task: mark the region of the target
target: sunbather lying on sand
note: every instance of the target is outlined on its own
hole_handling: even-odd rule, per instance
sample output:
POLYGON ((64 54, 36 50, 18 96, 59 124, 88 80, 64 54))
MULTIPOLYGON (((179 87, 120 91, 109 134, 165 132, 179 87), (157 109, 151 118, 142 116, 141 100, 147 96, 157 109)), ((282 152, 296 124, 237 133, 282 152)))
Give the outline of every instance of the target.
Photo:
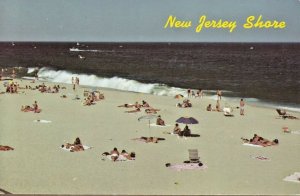
POLYGON ((148 108, 144 110, 146 111, 145 112, 148 114, 153 114, 151 113, 156 114, 159 110, 160 112, 160 109, 148 108))
POLYGON ((66 147, 66 149, 70 149, 70 152, 73 152, 84 151, 84 148, 79 138, 77 137, 74 142, 73 144, 69 143, 67 143, 61 146, 62 148, 66 147))
POLYGON ((150 137, 145 137, 141 136, 143 137, 133 139, 133 140, 137 140, 142 141, 148 143, 152 142, 153 143, 158 143, 158 141, 163 140, 165 140, 165 138, 150 137))
POLYGON ((124 111, 127 113, 133 113, 140 112, 142 110, 139 108, 134 109, 136 110, 124 111))
POLYGON ((21 109, 22 112, 26 112, 33 111, 33 107, 32 109, 29 105, 23 105, 22 104, 21 109))
POLYGON ((4 146, 0 145, 0 151, 6 151, 13 150, 15 149, 9 146, 4 146))
POLYGON ((150 106, 147 102, 143 100, 142 103, 142 107, 150 107, 150 106))
POLYGON ((127 154, 126 150, 122 150, 120 154, 118 150, 116 147, 109 153, 107 152, 102 153, 103 156, 107 156, 109 155, 111 156, 111 160, 114 161, 118 161, 116 160, 120 157, 118 156, 122 156, 128 160, 132 160, 135 159, 135 154, 134 152, 128 153, 127 154))
POLYGON ((122 104, 124 105, 120 105, 117 107, 122 107, 131 108, 135 106, 134 104, 122 104))
POLYGON ((242 139, 244 143, 247 143, 255 145, 259 145, 265 147, 279 144, 279 143, 278 139, 274 139, 273 141, 270 141, 264 138, 259 136, 256 134, 254 134, 253 138, 249 140, 244 138, 240 138, 242 139))
POLYGON ((22 105, 21 107, 21 111, 24 112, 28 112, 33 111, 35 113, 40 113, 41 112, 41 108, 40 110, 39 108, 36 100, 33 105, 33 107, 31 107, 28 105, 22 105))

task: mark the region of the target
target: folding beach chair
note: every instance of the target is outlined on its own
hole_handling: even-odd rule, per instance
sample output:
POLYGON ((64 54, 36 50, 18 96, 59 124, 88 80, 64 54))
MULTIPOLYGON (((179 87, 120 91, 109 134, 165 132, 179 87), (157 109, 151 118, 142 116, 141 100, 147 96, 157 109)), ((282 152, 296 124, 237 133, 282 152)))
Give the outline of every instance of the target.
POLYGON ((197 163, 201 161, 199 160, 200 158, 198 155, 198 150, 196 149, 190 149, 188 150, 189 154, 189 161, 192 163, 197 163))

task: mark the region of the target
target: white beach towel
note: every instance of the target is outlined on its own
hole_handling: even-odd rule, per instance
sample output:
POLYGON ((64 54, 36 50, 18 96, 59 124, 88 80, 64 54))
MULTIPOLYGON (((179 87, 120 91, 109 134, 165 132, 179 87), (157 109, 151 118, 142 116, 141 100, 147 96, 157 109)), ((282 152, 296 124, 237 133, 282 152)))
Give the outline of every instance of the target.
POLYGON ((156 125, 156 123, 151 123, 150 126, 157 127, 162 127, 160 128, 165 127, 167 127, 172 126, 167 124, 164 126, 160 125, 156 125))
POLYGON ((51 123, 53 121, 45 120, 35 120, 32 122, 39 123, 51 123))
POLYGON ((292 134, 299 134, 300 136, 300 130, 298 131, 291 131, 292 134))
POLYGON ((181 164, 170 164, 172 165, 167 168, 169 168, 176 171, 189 170, 203 170, 209 168, 204 164, 201 166, 198 165, 198 163, 183 163, 181 164))
MULTIPOLYGON (((70 153, 71 149, 72 148, 67 149, 65 145, 62 149, 62 147, 60 147, 62 150, 69 151, 70 153)), ((83 145, 83 146, 84 150, 90 149, 93 148, 85 145, 83 145)))
POLYGON ((250 155, 251 158, 256 159, 262 161, 270 161, 270 158, 260 155, 250 155))
MULTIPOLYGON (((136 160, 134 158, 131 160, 128 159, 122 155, 119 155, 117 160, 115 161, 131 161, 136 160)), ((111 155, 106 155, 107 159, 112 161, 111 155)))
POLYGON ((295 173, 291 175, 284 178, 283 180, 286 181, 300 183, 300 172, 295 172, 295 173))
POLYGON ((246 146, 257 147, 263 147, 263 146, 251 144, 249 143, 244 143, 242 144, 246 146))

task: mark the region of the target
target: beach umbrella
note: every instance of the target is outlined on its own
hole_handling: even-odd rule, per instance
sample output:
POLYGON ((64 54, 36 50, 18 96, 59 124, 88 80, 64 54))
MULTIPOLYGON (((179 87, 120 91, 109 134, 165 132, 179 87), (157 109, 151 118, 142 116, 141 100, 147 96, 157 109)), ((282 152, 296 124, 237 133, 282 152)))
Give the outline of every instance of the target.
POLYGON ((150 127, 150 121, 157 118, 159 116, 151 114, 150 114, 148 115, 142 116, 138 118, 138 121, 144 120, 148 120, 149 122, 149 129, 150 127))
POLYGON ((190 124, 198 124, 199 123, 198 120, 194 119, 196 118, 190 117, 182 117, 176 120, 177 123, 190 124))
POLYGON ((176 94, 174 98, 177 99, 183 98, 184 96, 180 94, 177 94, 177 96, 176 94))
POLYGON ((141 121, 148 120, 149 124, 149 136, 150 134, 150 124, 151 120, 155 119, 159 116, 156 115, 151 114, 143 116, 142 116, 138 118, 138 121, 141 121))

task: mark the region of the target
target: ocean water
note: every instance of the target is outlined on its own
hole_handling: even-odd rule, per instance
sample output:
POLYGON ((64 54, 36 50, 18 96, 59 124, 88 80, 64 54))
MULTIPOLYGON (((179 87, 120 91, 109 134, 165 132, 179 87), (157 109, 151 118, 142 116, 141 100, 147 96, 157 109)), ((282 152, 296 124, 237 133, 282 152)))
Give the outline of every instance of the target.
POLYGON ((39 67, 38 75, 52 81, 71 83, 71 76, 80 76, 82 84, 112 88, 122 90, 150 93, 160 95, 172 95, 176 93, 184 94, 187 88, 196 89, 205 89, 207 94, 213 96, 218 88, 223 90, 223 95, 234 99, 245 98, 249 101, 266 103, 274 105, 300 109, 300 44, 294 43, 0 43, 0 67, 24 67, 31 68, 29 72, 34 71, 33 67, 39 67))

